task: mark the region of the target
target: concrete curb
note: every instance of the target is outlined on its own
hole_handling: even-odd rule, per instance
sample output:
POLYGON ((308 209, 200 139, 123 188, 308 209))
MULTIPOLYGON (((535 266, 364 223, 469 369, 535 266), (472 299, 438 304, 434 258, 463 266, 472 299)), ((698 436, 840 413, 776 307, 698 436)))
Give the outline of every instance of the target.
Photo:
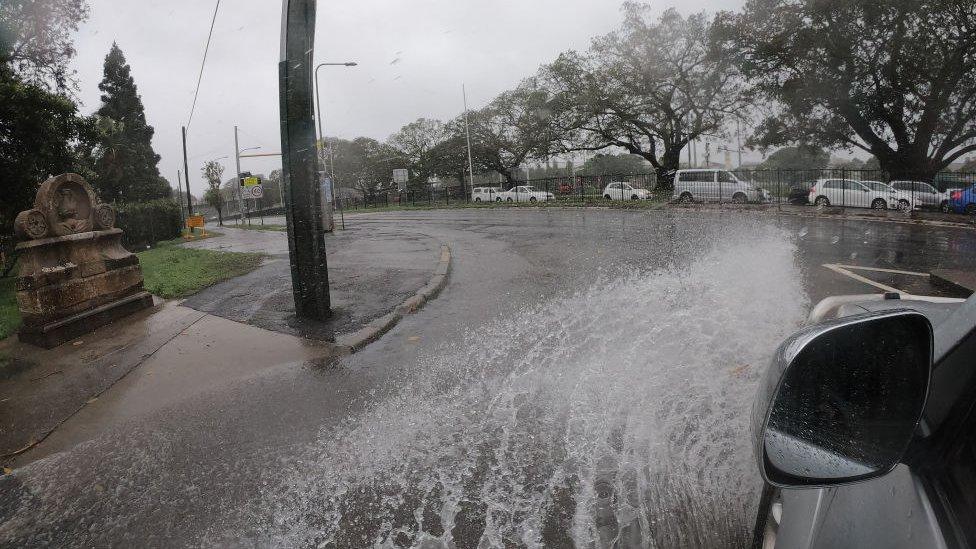
POLYGON ((442 243, 439 261, 432 276, 426 285, 421 288, 412 296, 406 299, 391 312, 374 320, 362 328, 352 333, 339 335, 336 339, 335 347, 339 354, 351 354, 360 350, 370 343, 377 340, 396 325, 404 316, 415 313, 440 294, 447 283, 451 267, 452 254, 450 248, 442 243))

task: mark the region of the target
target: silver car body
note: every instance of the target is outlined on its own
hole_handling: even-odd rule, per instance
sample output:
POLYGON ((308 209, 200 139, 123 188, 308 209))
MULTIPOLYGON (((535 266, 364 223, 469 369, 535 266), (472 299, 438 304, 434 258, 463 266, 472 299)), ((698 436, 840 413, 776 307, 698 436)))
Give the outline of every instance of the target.
MULTIPOLYGON (((778 518, 774 546, 768 536, 762 547, 798 549, 883 547, 888 549, 943 548, 958 546, 958 538, 946 530, 946 521, 971 520, 972 517, 945 517, 951 514, 939 500, 938 492, 925 477, 906 465, 899 465, 891 473, 875 479, 858 483, 819 489, 779 489, 775 492, 772 515, 778 518)), ((965 349, 959 349, 956 345, 973 347, 973 330, 976 325, 976 296, 967 301, 907 296, 903 299, 884 300, 882 295, 830 297, 815 308, 810 320, 814 322, 827 318, 898 309, 913 309, 927 316, 934 327, 936 344, 935 355, 937 369, 955 361, 969 361, 965 349)))
POLYGON ((914 181, 891 181, 890 186, 898 191, 909 193, 913 196, 917 205, 921 207, 934 208, 940 208, 949 198, 948 193, 939 191, 929 183, 914 181))
POLYGON ((750 202, 768 202, 771 198, 766 190, 756 187, 753 183, 740 181, 731 171, 714 169, 689 169, 679 170, 675 173, 673 198, 677 200, 688 200, 708 202, 731 202, 735 201, 750 202))

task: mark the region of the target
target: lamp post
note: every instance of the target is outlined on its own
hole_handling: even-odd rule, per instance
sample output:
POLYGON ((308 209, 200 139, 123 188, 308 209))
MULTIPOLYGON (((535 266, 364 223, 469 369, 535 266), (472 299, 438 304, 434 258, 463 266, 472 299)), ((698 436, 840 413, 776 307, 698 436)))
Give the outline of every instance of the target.
MULTIPOLYGON (((325 173, 325 160, 322 153, 322 143, 325 139, 322 120, 322 111, 320 101, 320 86, 318 77, 319 69, 325 66, 335 66, 354 67, 359 64, 356 62, 346 62, 334 63, 326 62, 317 65, 314 72, 315 88, 316 111, 318 127, 318 138, 316 141, 317 156, 320 162, 320 172, 325 173)), ((335 184, 334 163, 333 157, 330 173, 332 179, 333 189, 335 184)), ((333 219, 331 211, 332 205, 330 202, 329 207, 329 220, 333 219)), ((330 157, 332 154, 332 147, 330 147, 330 157)))

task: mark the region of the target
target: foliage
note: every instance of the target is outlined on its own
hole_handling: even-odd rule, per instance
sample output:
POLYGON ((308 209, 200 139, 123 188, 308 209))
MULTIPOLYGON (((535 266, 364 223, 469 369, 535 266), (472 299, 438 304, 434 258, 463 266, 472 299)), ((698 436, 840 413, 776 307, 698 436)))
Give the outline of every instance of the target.
POLYGON ((204 198, 207 203, 217 211, 219 224, 223 225, 222 217, 224 201, 221 191, 221 179, 223 175, 224 169, 223 165, 214 160, 207 161, 201 171, 208 184, 208 190, 204 193, 204 198))
POLYGON ((245 274, 260 266, 265 256, 261 254, 251 253, 227 252, 188 248, 177 245, 178 241, 162 243, 156 248, 138 253, 145 279, 145 287, 150 293, 165 298, 179 298, 188 296, 224 280, 245 274))
POLYGON ((861 149, 877 157, 882 168, 895 178, 929 178, 965 153, 976 149, 976 43, 972 39, 976 16, 972 3, 953 0, 749 0, 741 14, 722 13, 715 28, 716 48, 724 57, 735 58, 759 91, 780 106, 760 126, 755 140, 763 145, 804 142, 822 146, 861 149))
POLYGON ((473 149, 478 152, 474 155, 480 168, 496 172, 510 182, 518 177, 517 171, 527 160, 547 158, 550 154, 555 140, 553 122, 548 103, 549 99, 548 93, 540 87, 537 79, 533 78, 524 81, 514 89, 502 93, 484 108, 470 115, 469 121, 473 149))
POLYGON ((0 340, 12 335, 20 326, 21 320, 16 299, 15 286, 16 282, 16 278, 11 277, 9 278, 0 278, 0 340))
POLYGON ((782 148, 774 152, 764 161, 756 167, 761 170, 806 170, 826 168, 830 163, 831 155, 822 148, 802 145, 782 148))
POLYGON ((733 65, 724 56, 711 54, 709 40, 710 22, 704 13, 684 17, 672 9, 665 11, 656 22, 648 19, 648 5, 629 2, 624 4, 625 21, 620 29, 595 40, 587 53, 566 52, 540 72, 552 96, 550 106, 561 137, 563 150, 601 150, 618 148, 645 158, 658 171, 659 179, 667 184, 670 172, 679 168, 680 151, 691 141, 705 135, 722 135, 728 118, 742 115, 748 105, 748 95, 733 65))
POLYGON ((586 161, 580 169, 578 173, 583 175, 626 174, 640 174, 653 173, 649 165, 640 155, 626 154, 610 155, 602 154, 599 154, 586 161))
POLYGON ((3 0, 0 4, 0 65, 7 65, 20 80, 27 84, 47 90, 53 89, 65 93, 72 85, 73 73, 68 65, 76 53, 70 36, 89 15, 89 9, 86 0, 3 0))
POLYGON ((157 199, 151 201, 121 203, 116 205, 118 210, 117 226, 124 231, 123 240, 124 244, 131 249, 135 249, 154 245, 158 242, 175 238, 180 235, 182 228, 182 213, 179 205, 174 199, 157 199))
POLYGON ((121 50, 114 44, 105 59, 103 79, 99 85, 102 104, 97 113, 101 138, 95 169, 97 175, 92 183, 98 189, 101 199, 106 202, 139 201, 170 197, 172 193, 171 185, 159 174, 158 165, 160 157, 152 148, 153 127, 147 124, 144 108, 128 64, 121 50))
POLYGON ((436 174, 435 165, 436 161, 433 153, 441 151, 435 149, 450 137, 450 130, 443 122, 433 119, 421 118, 404 126, 387 140, 387 144, 398 152, 400 158, 405 164, 399 167, 409 169, 411 177, 411 184, 426 184, 429 178, 436 174))
POLYGON ((0 179, 3 183, 4 196, 0 203, 0 234, 12 234, 13 220, 18 212, 31 207, 38 185, 49 176, 72 171, 88 175, 83 161, 85 144, 93 139, 94 131, 91 120, 78 117, 76 105, 64 95, 52 93, 38 86, 21 81, 5 65, 0 65, 0 155, 0 179))
POLYGON ((402 153, 389 145, 367 137, 359 137, 350 141, 336 138, 326 138, 331 155, 329 165, 334 168, 335 187, 355 188, 367 196, 393 188, 392 171, 403 166, 406 161, 402 158, 402 153))

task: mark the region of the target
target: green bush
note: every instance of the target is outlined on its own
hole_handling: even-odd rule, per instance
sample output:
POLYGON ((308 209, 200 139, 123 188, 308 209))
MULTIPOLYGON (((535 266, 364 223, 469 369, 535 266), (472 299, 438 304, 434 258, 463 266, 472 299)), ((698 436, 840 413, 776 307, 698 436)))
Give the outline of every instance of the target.
POLYGON ((148 246, 154 246, 157 242, 174 239, 180 236, 182 228, 182 217, 180 205, 172 199, 158 199, 150 201, 116 204, 118 214, 116 226, 124 231, 123 242, 126 247, 133 248, 142 248, 148 246))

